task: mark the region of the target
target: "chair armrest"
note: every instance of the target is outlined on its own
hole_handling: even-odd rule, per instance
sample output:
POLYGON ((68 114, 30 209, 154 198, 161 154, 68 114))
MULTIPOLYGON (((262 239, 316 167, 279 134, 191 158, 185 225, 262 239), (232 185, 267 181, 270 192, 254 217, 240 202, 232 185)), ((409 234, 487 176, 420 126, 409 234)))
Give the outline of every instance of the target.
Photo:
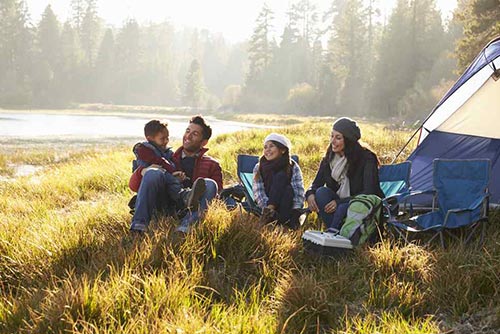
POLYGON ((412 197, 422 195, 435 195, 436 193, 436 191, 432 189, 431 190, 417 191, 411 191, 407 197, 409 198, 412 197))
POLYGON ((472 210, 475 209, 481 205, 482 203, 490 197, 490 194, 485 194, 481 196, 466 209, 472 210))

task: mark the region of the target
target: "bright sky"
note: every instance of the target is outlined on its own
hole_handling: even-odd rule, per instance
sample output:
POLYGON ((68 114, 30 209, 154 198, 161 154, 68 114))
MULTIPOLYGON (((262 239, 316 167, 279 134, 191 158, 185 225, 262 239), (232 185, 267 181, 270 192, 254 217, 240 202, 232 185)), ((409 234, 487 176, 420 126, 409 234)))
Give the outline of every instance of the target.
MULTIPOLYGON (((98 0, 98 13, 106 22, 116 26, 121 26, 126 19, 133 18, 142 23, 150 21, 155 22, 161 22, 167 20, 177 26, 185 26, 205 28, 214 33, 221 32, 228 41, 239 42, 249 38, 252 34, 257 16, 262 7, 265 0, 98 0)), ((60 21, 65 21, 71 13, 70 0, 26 0, 32 18, 35 23, 39 21, 41 14, 48 4, 52 5, 53 10, 60 21)), ((275 29, 279 36, 285 23, 285 14, 290 4, 296 1, 284 0, 266 0, 268 6, 273 10, 275 17, 275 29)), ((457 0, 436 0, 445 18, 449 16, 451 12, 456 6, 457 0)), ((311 0, 316 3, 320 13, 325 11, 331 4, 331 0, 311 0)), ((388 12, 394 5, 396 0, 379 0, 388 12)))

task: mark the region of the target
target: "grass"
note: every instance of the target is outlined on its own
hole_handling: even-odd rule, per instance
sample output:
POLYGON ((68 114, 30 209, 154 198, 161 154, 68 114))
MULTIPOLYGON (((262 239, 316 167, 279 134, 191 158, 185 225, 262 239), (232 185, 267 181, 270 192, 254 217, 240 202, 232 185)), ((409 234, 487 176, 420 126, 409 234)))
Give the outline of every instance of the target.
MULTIPOLYGON (((22 177, 0 184, 0 333, 437 333, 471 327, 493 333, 500 325, 500 250, 499 213, 492 213, 486 243, 480 248, 453 243, 445 251, 438 247, 404 246, 389 240, 357 250, 351 257, 340 260, 327 260, 305 254, 301 245, 301 233, 259 228, 255 218, 225 209, 221 203, 215 202, 201 224, 183 239, 176 237, 172 231, 177 222, 170 218, 157 219, 145 237, 131 236, 128 231, 130 217, 126 204, 131 194, 127 187, 132 156, 129 146, 109 150, 85 150, 60 160, 52 160, 49 150, 40 163, 50 161, 50 166, 32 177, 22 177)), ((331 124, 307 122, 280 130, 292 139, 294 153, 299 154, 306 184, 310 183, 326 146, 331 124)), ((259 154, 267 130, 252 130, 218 137, 212 140, 210 153, 222 162, 226 185, 235 182, 235 156, 239 153, 259 154)), ((389 162, 408 136, 406 132, 387 129, 382 125, 369 125, 361 123, 364 136, 384 162, 389 162)), ((307 228, 317 228, 318 220, 313 215, 307 228)), ((19 153, 16 159, 21 163, 30 156, 19 153)))

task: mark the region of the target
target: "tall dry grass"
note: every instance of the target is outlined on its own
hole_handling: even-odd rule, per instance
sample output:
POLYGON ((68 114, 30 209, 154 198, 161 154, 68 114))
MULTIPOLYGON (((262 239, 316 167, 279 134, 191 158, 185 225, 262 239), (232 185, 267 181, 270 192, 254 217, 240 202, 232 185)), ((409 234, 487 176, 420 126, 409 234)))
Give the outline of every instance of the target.
MULTIPOLYGON (((178 223, 170 218, 161 218, 153 222, 148 233, 141 238, 128 233, 130 218, 126 204, 131 194, 127 188, 131 156, 130 149, 121 149, 112 152, 93 154, 55 164, 34 176, 0 184, 0 333, 437 333, 456 329, 466 322, 493 334, 499 327, 500 253, 498 225, 500 218, 497 212, 491 215, 486 242, 479 250, 476 244, 466 247, 453 242, 444 250, 437 247, 405 246, 387 239, 373 246, 360 248, 351 257, 335 260, 315 257, 304 252, 300 239, 301 233, 269 228, 259 228, 255 218, 238 211, 227 211, 220 202, 214 202, 204 220, 183 239, 176 236, 172 228, 178 223)), ((299 154, 306 183, 310 182, 326 147, 331 125, 311 122, 279 130, 292 139, 295 153, 299 154)), ((260 154, 263 139, 269 131, 253 130, 219 137, 212 140, 210 153, 221 160, 227 184, 235 181, 235 156, 239 153, 260 154)), ((378 152, 384 162, 388 162, 407 137, 406 133, 386 129, 381 125, 361 124, 366 141, 378 152)), ((311 216, 308 227, 317 227, 318 220, 311 216)))

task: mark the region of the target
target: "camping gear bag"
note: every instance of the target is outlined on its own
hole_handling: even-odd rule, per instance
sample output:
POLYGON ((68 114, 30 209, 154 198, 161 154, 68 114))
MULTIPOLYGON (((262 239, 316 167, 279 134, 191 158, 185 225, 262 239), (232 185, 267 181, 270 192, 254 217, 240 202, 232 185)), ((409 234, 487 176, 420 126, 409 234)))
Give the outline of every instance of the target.
POLYGON ((339 234, 344 237, 349 239, 353 246, 361 245, 371 238, 377 230, 378 226, 381 221, 382 209, 382 201, 378 196, 361 194, 354 197, 350 200, 346 218, 340 230, 339 234))

